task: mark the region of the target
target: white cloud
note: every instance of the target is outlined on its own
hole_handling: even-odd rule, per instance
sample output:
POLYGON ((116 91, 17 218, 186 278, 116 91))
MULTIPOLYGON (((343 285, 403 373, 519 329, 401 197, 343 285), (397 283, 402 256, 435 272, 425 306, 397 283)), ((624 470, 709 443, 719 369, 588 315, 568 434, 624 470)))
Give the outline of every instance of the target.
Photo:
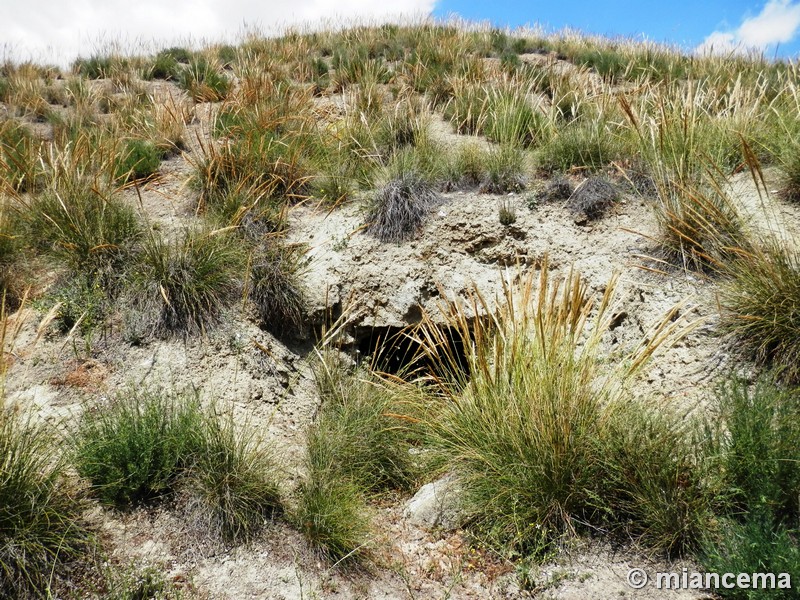
POLYGON ((259 27, 270 33, 289 25, 330 20, 334 23, 355 19, 363 20, 392 19, 431 14, 436 0, 394 0, 390 2, 375 2, 371 0, 211 0, 58 0, 1 0, 0 5, 0 47, 17 59, 32 59, 67 64, 78 55, 87 55, 110 44, 118 44, 128 49, 160 47, 172 43, 204 40, 215 41, 235 39, 246 27, 259 27))
POLYGON ((730 31, 716 31, 710 34, 696 49, 697 53, 716 53, 720 54, 754 49, 763 50, 770 46, 791 41, 797 34, 800 27, 800 2, 794 3, 790 0, 769 0, 760 13, 753 17, 746 18, 737 29, 730 31))

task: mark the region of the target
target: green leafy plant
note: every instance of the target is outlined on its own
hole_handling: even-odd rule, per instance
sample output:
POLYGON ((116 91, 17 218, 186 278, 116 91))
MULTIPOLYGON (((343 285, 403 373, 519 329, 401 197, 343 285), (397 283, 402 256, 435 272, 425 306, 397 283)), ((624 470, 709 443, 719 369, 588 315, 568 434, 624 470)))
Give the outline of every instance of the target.
POLYGON ((131 389, 118 394, 107 406, 86 410, 76 437, 73 459, 79 473, 89 481, 91 492, 104 502, 122 508, 152 500, 172 491, 180 475, 198 448, 199 431, 203 422, 203 414, 196 398, 192 395, 170 395, 157 390, 138 391, 131 389))

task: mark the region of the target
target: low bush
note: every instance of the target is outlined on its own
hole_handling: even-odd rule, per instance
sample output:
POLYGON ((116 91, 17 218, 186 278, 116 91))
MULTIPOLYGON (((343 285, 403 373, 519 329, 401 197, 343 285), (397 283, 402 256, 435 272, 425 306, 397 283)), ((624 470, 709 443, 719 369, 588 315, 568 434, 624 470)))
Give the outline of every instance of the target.
POLYGON ((753 513, 772 515, 776 521, 794 523, 800 515, 800 406, 796 392, 780 387, 767 375, 752 385, 736 377, 723 382, 717 394, 719 414, 727 430, 721 445, 722 466, 728 488, 728 498, 733 504, 732 511, 739 514, 753 513))
POLYGON ((108 565, 103 575, 103 600, 180 600, 183 596, 174 584, 166 579, 164 571, 153 566, 144 567, 133 563, 127 566, 108 565))
POLYGON ((143 74, 143 79, 173 80, 180 76, 179 64, 175 57, 166 51, 161 51, 153 59, 151 64, 145 67, 143 74))
POLYGON ((771 519, 758 512, 745 517, 743 522, 724 520, 717 535, 707 539, 700 558, 704 570, 710 573, 746 573, 752 575, 757 573, 774 574, 776 580, 767 579, 763 588, 753 584, 752 589, 733 588, 729 589, 720 586, 715 592, 722 598, 754 600, 778 598, 793 599, 798 597, 793 580, 800 571, 800 545, 798 541, 799 532, 782 525, 775 527, 771 519), (790 581, 792 587, 785 587, 790 581))
POLYGON ((130 139, 125 142, 122 149, 117 158, 114 171, 115 179, 122 182, 146 179, 156 173, 161 163, 161 151, 150 141, 138 139, 130 139))

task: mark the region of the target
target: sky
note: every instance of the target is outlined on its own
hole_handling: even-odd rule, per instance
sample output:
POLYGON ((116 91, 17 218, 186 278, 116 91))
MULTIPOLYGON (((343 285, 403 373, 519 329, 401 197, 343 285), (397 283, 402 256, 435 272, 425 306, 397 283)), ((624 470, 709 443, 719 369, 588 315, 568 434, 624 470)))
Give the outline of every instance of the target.
POLYGON ((796 57, 800 54, 800 0, 677 0, 656 2, 635 2, 616 0, 531 1, 495 0, 393 0, 386 2, 367 0, 173 0, 0 0, 0 58, 29 59, 66 65, 79 55, 85 56, 108 49, 114 41, 128 51, 149 51, 177 43, 235 41, 244 31, 256 29, 268 34, 282 31, 287 26, 305 23, 342 23, 354 19, 385 22, 433 15, 442 18, 455 15, 474 21, 486 21, 501 27, 540 26, 549 31, 571 28, 590 33, 648 39, 680 46, 690 52, 733 52, 755 47, 769 56, 796 57))

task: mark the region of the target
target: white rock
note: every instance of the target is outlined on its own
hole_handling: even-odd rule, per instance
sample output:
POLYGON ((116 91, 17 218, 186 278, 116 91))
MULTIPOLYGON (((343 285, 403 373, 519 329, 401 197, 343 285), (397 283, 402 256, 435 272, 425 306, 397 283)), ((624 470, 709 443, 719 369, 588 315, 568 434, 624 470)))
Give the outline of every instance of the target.
POLYGON ((459 526, 459 512, 457 508, 459 491, 456 479, 453 475, 446 475, 438 480, 423 486, 407 503, 404 510, 404 517, 412 524, 430 529, 437 527, 447 530, 453 530, 459 526))

